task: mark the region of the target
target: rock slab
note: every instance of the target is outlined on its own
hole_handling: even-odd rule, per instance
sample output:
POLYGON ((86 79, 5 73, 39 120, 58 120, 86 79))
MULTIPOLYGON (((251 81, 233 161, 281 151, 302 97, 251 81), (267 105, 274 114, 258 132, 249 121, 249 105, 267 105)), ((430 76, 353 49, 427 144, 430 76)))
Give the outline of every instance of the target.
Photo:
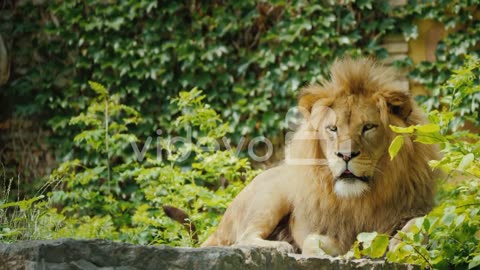
POLYGON ((229 270, 244 269, 252 270, 263 269, 287 270, 291 269, 306 270, 335 269, 339 270, 356 269, 370 269, 397 270, 420 269, 417 266, 387 263, 383 261, 363 259, 350 261, 332 257, 312 257, 308 258, 293 254, 284 254, 271 249, 247 247, 177 248, 166 246, 143 246, 99 240, 83 240, 61 239, 46 241, 26 241, 13 244, 0 244, 0 270, 91 270, 95 269, 108 270, 138 270, 149 269, 180 270, 225 269, 229 270))

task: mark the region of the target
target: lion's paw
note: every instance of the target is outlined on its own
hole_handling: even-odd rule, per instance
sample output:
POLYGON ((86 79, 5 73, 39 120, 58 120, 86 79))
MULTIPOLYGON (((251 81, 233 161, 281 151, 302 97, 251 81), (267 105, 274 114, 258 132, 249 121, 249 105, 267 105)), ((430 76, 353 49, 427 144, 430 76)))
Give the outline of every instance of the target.
POLYGON ((305 239, 303 243, 302 250, 302 255, 307 256, 317 256, 330 255, 335 256, 340 254, 340 250, 336 241, 330 237, 324 235, 314 234, 309 234, 305 239))
POLYGON ((292 245, 286 242, 282 241, 273 241, 271 242, 275 244, 271 245, 280 252, 285 253, 294 253, 294 249, 292 245))
POLYGON ((253 239, 249 240, 245 240, 240 242, 235 245, 238 246, 253 246, 262 247, 273 248, 283 253, 294 253, 294 249, 292 245, 287 242, 281 241, 272 241, 261 239, 253 239))

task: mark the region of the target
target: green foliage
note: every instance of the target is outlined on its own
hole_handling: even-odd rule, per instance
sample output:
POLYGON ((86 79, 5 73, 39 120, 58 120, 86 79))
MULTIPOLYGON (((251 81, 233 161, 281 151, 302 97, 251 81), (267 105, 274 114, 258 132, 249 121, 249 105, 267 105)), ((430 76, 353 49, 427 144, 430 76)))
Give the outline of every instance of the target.
MULTIPOLYGON (((460 100, 469 95, 480 93, 480 89, 477 84, 470 83, 478 80, 480 63, 477 59, 471 58, 464 67, 454 72, 451 78, 439 88, 450 95, 440 97, 440 102, 445 105, 441 111, 431 111, 430 116, 431 124, 420 126, 412 126, 404 128, 391 126, 392 130, 398 133, 413 136, 414 141, 425 144, 438 143, 444 155, 439 161, 431 161, 431 167, 439 168, 449 174, 439 195, 440 205, 427 215, 417 220, 410 232, 399 232, 401 243, 393 250, 387 252, 386 257, 388 261, 418 264, 422 266, 437 269, 476 269, 480 264, 480 135, 466 130, 453 132, 457 126, 453 121, 460 119, 469 119, 470 116, 464 114, 460 100), (460 183, 449 178, 460 177, 464 179, 460 183)), ((352 252, 357 257, 364 255, 372 257, 382 256, 386 251, 386 245, 374 244, 378 242, 382 243, 387 236, 374 233, 366 233, 359 236, 352 252)), ((394 141, 390 147, 396 150, 389 153, 394 156, 400 151, 401 146, 394 141)), ((400 134, 398 138, 404 138, 400 134)))
MULTIPOLYGON (((409 78, 432 90, 430 96, 426 97, 420 98, 421 103, 430 111, 434 109, 440 109, 442 105, 440 97, 451 96, 455 99, 459 92, 465 94, 456 106, 457 110, 461 112, 454 121, 450 121, 450 125, 455 129, 463 125, 465 115, 477 126, 480 122, 480 117, 477 113, 480 107, 480 93, 478 92, 469 94, 465 91, 460 91, 455 94, 452 87, 438 88, 438 85, 444 84, 447 79, 451 77, 452 71, 460 69, 464 62, 464 55, 468 54, 478 59, 480 58, 479 42, 480 38, 480 22, 477 10, 478 2, 473 0, 461 1, 443 1, 439 0, 431 1, 422 1, 410 0, 408 5, 401 9, 395 9, 395 15, 401 19, 400 27, 404 29, 404 33, 411 33, 410 37, 415 38, 418 36, 418 28, 416 24, 419 19, 430 20, 440 23, 445 27, 445 36, 438 44, 435 51, 436 61, 432 62, 428 61, 424 61, 414 67, 413 71, 409 73, 409 78)), ((466 82, 465 87, 473 89, 467 85, 472 82, 466 82)), ((478 84, 478 80, 474 83, 478 84)))
POLYGON ((394 250, 387 254, 387 259, 396 262, 400 261, 419 264, 425 266, 432 266, 437 269, 450 269, 452 266, 459 269, 470 269, 474 267, 474 257, 480 254, 480 249, 479 245, 480 241, 480 215, 479 217, 480 206, 479 202, 480 196, 478 178, 474 180, 465 182, 449 192, 448 196, 442 204, 425 217, 418 220, 412 232, 402 234, 401 237, 403 242, 394 250), (428 235, 428 244, 424 243, 423 235, 428 235))
POLYGON ((480 117, 479 113, 480 109, 480 79, 478 74, 480 73, 480 59, 472 57, 467 57, 467 64, 453 71, 451 78, 441 87, 437 88, 433 94, 437 94, 436 98, 438 101, 437 109, 442 109, 443 106, 450 110, 450 114, 446 114, 442 117, 448 118, 442 121, 448 121, 448 125, 443 125, 443 129, 445 130, 449 128, 454 131, 463 126, 467 120, 472 125, 479 126, 480 121, 480 117))
POLYGON ((28 200, 18 200, 15 202, 8 202, 8 200, 11 190, 13 179, 11 179, 6 184, 7 188, 2 192, 0 202, 0 241, 15 241, 23 239, 29 235, 34 234, 38 231, 36 222, 31 222, 36 220, 45 213, 45 203, 43 202, 37 203, 45 197, 41 195, 28 200), (15 211, 8 211, 14 207, 18 210, 15 211))
MULTIPOLYGON (((29 223, 36 223, 37 231, 25 230, 29 233, 13 239, 11 230, 3 229, 2 237, 6 240, 70 237, 79 238, 99 238, 145 244, 155 244, 162 243, 179 246, 191 246, 196 244, 183 226, 166 217, 161 209, 162 205, 172 205, 183 209, 190 214, 191 221, 196 225, 200 239, 204 239, 214 228, 231 200, 257 172, 251 169, 247 159, 238 157, 233 149, 220 150, 216 141, 230 132, 228 123, 223 123, 218 114, 202 102, 205 98, 202 92, 196 89, 189 92, 181 92, 179 97, 171 101, 184 113, 174 122, 177 129, 193 130, 191 138, 180 144, 172 142, 175 138, 168 136, 156 138, 156 147, 148 151, 152 138, 147 139, 144 146, 148 150, 136 152, 132 151, 139 139, 131 133, 131 127, 142 121, 139 114, 133 109, 118 102, 118 96, 109 94, 103 86, 97 83, 89 82, 96 95, 85 112, 71 119, 70 124, 82 126, 82 131, 74 139, 77 148, 87 154, 89 158, 84 160, 74 159, 64 162, 52 173, 48 185, 56 187, 41 204, 33 204, 40 198, 12 203, 0 204, 0 210, 11 207, 20 206, 20 211, 27 209, 40 209, 42 214, 29 223)), ((20 219, 26 219, 29 215, 21 215, 20 219)), ((21 224, 12 224, 21 229, 21 224)))
POLYGON ((401 243, 393 250, 387 251, 387 243, 390 236, 374 233, 364 233, 360 235, 352 250, 355 257, 368 256, 374 258, 382 256, 386 253, 386 259, 391 262, 415 264, 436 269, 473 269, 479 265, 480 245, 480 191, 479 178, 471 181, 466 181, 449 189, 443 200, 442 204, 424 217, 418 219, 409 232, 399 232, 401 243))
MULTIPOLYGON (((79 156, 69 138, 79 133, 79 126, 69 125, 70 118, 85 110, 93 94, 88 89, 87 80, 103 81, 110 86, 111 93, 119 96, 123 103, 142 113, 144 121, 137 124, 137 136, 152 136, 152 126, 170 132, 174 132, 173 119, 180 115, 179 109, 169 101, 183 89, 190 89, 196 86, 206 90, 206 101, 225 118, 233 129, 232 144, 239 143, 240 136, 252 137, 261 134, 271 138, 280 135, 284 127, 283 115, 295 102, 298 88, 326 76, 329 64, 333 59, 346 55, 373 55, 381 59, 388 53, 378 45, 386 34, 402 33, 407 40, 416 38, 418 34, 417 20, 430 19, 444 24, 448 31, 446 38, 436 47, 437 63, 424 62, 414 67, 409 59, 402 64, 415 68, 409 77, 431 89, 443 83, 461 63, 465 52, 478 56, 479 24, 475 9, 475 1, 409 1, 408 5, 390 8, 386 1, 362 0, 309 2, 304 0, 261 2, 251 0, 234 2, 129 0, 123 1, 58 1, 7 1, 0 9, 0 34, 5 38, 12 60, 11 79, 0 91, 1 119, 15 116, 33 119, 38 125, 53 131, 48 141, 63 159, 65 155, 79 156)), ((464 97, 461 102, 464 116, 477 111, 480 97, 476 94, 464 97)), ((440 108, 438 96, 447 94, 435 89, 432 96, 426 100, 427 109, 440 108)), ((452 120, 452 126, 460 124, 452 120)))
POLYGON ((366 233, 368 232, 364 232, 357 235, 357 240, 354 245, 352 249, 353 249, 353 255, 358 258, 363 255, 367 255, 373 258, 377 258, 382 257, 385 253, 385 251, 388 246, 389 242, 389 236, 383 234, 379 234, 376 232, 366 233))
MULTIPOLYGON (((466 120, 473 120, 472 115, 476 117, 478 112, 466 114, 462 107, 462 101, 468 96, 475 95, 480 93, 480 86, 476 83, 480 78, 480 62, 477 58, 468 57, 464 67, 454 71, 450 79, 439 87, 440 90, 451 94, 439 98, 440 102, 443 106, 441 111, 436 110, 429 112, 429 119, 433 123, 421 126, 412 126, 404 128, 391 126, 392 130, 398 133, 409 134, 414 135, 414 141, 426 144, 440 143, 443 154, 442 160, 430 162, 433 168, 440 168, 448 173, 452 172, 456 170, 462 171, 476 177, 480 177, 480 166, 476 161, 480 156, 480 142, 479 135, 465 130, 457 131, 458 124, 466 120)), ((398 152, 396 141, 389 147, 394 149, 398 152)))
POLYGON ((276 1, 269 3, 250 0, 225 3, 205 1, 184 2, 178 1, 85 1, 47 1, 42 7, 26 1, 5 10, 1 17, 0 31, 23 46, 15 47, 15 68, 11 79, 2 94, 11 102, 16 104, 15 113, 22 116, 41 115, 38 121, 54 130, 53 142, 65 148, 64 153, 72 149, 68 139, 79 130, 69 125, 70 118, 87 108, 91 95, 85 82, 89 80, 102 81, 129 106, 143 113, 144 122, 139 124, 137 134, 149 136, 153 125, 164 130, 172 131, 174 127, 170 124, 180 112, 169 100, 183 89, 197 87, 210 90, 206 94, 207 102, 224 117, 236 131, 234 142, 242 135, 253 136, 261 134, 271 137, 281 134, 283 126, 283 114, 295 103, 297 90, 305 84, 316 81, 327 74, 328 64, 336 58, 345 55, 374 55, 380 58, 386 56, 386 51, 379 46, 382 37, 395 28, 395 21, 389 17, 390 9, 387 4, 372 0, 350 1, 341 4, 334 1, 325 1, 316 3, 300 0, 290 2, 276 1))

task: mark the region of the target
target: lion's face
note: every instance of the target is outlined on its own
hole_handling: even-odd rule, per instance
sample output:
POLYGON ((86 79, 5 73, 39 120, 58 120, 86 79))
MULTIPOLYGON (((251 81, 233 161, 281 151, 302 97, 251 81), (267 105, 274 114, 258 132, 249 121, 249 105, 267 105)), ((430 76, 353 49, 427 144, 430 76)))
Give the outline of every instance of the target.
POLYGON ((369 190, 371 182, 377 169, 377 164, 387 151, 388 146, 388 142, 385 128, 380 118, 379 109, 374 101, 368 98, 360 96, 349 96, 347 97, 339 97, 329 106, 315 106, 312 110, 312 119, 318 118, 315 129, 319 132, 321 148, 323 154, 327 161, 334 180, 334 189, 337 195, 341 197, 356 197, 361 195, 369 190))
POLYGON ((326 163, 333 177, 332 187, 338 197, 347 198, 358 197, 369 192, 374 187, 375 179, 382 174, 382 170, 388 155, 388 148, 394 135, 388 125, 406 126, 413 107, 412 100, 408 91, 399 87, 395 80, 393 70, 375 64, 371 61, 363 59, 359 61, 347 60, 337 62, 332 66, 331 81, 324 81, 322 85, 316 85, 304 88, 299 100, 299 107, 303 109, 303 113, 308 124, 306 131, 313 132, 320 142, 316 144, 307 143, 303 146, 298 145, 295 149, 303 149, 303 156, 319 159, 326 163))

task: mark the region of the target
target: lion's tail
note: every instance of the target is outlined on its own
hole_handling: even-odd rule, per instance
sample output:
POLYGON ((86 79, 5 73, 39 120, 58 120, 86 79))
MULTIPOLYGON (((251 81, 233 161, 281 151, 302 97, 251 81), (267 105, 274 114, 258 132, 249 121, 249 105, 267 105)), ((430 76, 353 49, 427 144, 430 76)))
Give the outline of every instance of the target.
POLYGON ((167 205, 162 206, 162 207, 166 215, 172 219, 184 225, 185 229, 189 232, 190 237, 194 240, 194 244, 198 244, 199 240, 196 227, 195 226, 190 219, 188 214, 184 211, 181 209, 168 205, 167 205))

